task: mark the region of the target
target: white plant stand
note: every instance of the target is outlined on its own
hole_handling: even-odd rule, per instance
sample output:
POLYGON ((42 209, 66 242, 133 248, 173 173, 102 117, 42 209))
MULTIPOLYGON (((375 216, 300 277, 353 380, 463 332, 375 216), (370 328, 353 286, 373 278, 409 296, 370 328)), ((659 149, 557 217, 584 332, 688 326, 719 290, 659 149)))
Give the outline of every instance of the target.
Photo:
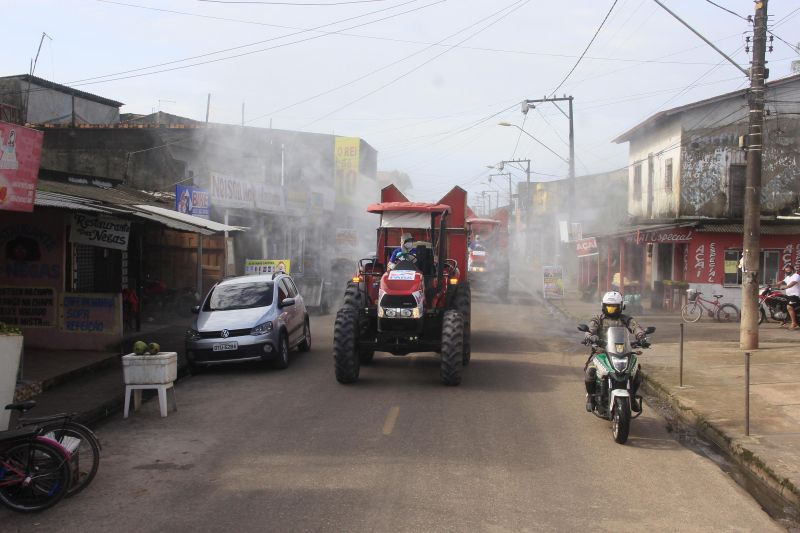
POLYGON ((0 431, 8 429, 11 411, 3 409, 4 406, 12 402, 13 403, 23 344, 23 335, 0 335, 0 431))
POLYGON ((154 389, 158 390, 160 413, 162 417, 167 417, 167 390, 172 388, 172 409, 177 412, 177 406, 175 395, 174 382, 177 376, 177 352, 160 352, 155 355, 141 355, 129 354, 122 357, 125 388, 124 419, 129 417, 131 393, 133 395, 134 411, 138 410, 141 404, 141 391, 147 389, 154 389))

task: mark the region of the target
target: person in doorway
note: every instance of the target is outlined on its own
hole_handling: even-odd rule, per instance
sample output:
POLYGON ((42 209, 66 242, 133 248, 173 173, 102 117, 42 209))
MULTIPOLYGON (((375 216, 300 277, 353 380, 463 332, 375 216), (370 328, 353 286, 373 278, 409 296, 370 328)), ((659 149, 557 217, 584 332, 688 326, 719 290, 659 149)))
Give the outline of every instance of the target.
POLYGON ((790 317, 791 321, 790 329, 798 329, 797 310, 800 305, 800 276, 791 264, 785 264, 784 269, 785 277, 781 284, 784 288, 789 301, 787 307, 787 311, 790 317))
MULTIPOLYGON (((634 335, 638 341, 644 341, 646 333, 633 317, 623 314, 623 297, 619 292, 611 291, 603 295, 600 314, 593 317, 589 323, 589 331, 584 334, 587 343, 605 346, 608 328, 618 326, 626 327, 630 333, 634 335)), ((594 396, 596 392, 596 376, 597 370, 591 354, 585 366, 585 386, 587 395, 586 404, 587 411, 592 412, 594 405, 594 396)), ((637 372, 632 381, 631 387, 634 398, 641 382, 641 372, 637 372)), ((642 409, 639 402, 633 401, 631 407, 636 413, 642 409)))
POLYGON ((416 262, 416 249, 414 246, 414 241, 412 235, 409 233, 402 233, 400 247, 396 248, 392 253, 388 265, 389 270, 394 269, 399 261, 407 261, 416 262))

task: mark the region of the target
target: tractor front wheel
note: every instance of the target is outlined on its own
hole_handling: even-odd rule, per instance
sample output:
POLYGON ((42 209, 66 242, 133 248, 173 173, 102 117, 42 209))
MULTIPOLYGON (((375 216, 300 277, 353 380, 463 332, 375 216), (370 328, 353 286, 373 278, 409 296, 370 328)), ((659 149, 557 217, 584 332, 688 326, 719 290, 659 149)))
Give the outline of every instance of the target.
POLYGON ((448 310, 443 314, 441 357, 440 378, 442 383, 449 386, 458 386, 461 382, 461 374, 463 358, 464 323, 462 314, 458 311, 454 310, 448 310))
POLYGON ((357 335, 358 313, 355 309, 344 307, 337 312, 334 328, 334 350, 335 374, 338 382, 344 384, 354 383, 358 380, 360 369, 360 363, 357 351, 357 335))
POLYGON ((461 313, 463 322, 463 353, 462 362, 463 366, 467 366, 471 358, 471 288, 468 280, 459 284, 458 289, 454 299, 454 308, 461 313))

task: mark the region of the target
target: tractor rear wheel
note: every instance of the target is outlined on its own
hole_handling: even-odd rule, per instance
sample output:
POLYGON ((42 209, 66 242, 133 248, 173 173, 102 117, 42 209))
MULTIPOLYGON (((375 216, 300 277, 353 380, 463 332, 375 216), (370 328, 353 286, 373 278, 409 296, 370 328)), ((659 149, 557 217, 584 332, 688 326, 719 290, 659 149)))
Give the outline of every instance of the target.
POLYGON ((461 382, 461 374, 463 359, 463 351, 464 327, 463 318, 460 312, 455 310, 448 310, 443 314, 442 331, 441 358, 440 377, 442 383, 449 386, 458 386, 461 382))
POLYGON ((355 309, 344 307, 337 312, 334 328, 334 356, 336 380, 340 383, 347 384, 356 382, 359 376, 360 364, 357 349, 357 337, 358 313, 355 309))
POLYGON ((463 342, 463 356, 462 363, 465 367, 469 364, 471 357, 471 288, 469 282, 467 281, 460 283, 454 299, 454 308, 461 313, 463 321, 463 329, 464 333, 463 342))

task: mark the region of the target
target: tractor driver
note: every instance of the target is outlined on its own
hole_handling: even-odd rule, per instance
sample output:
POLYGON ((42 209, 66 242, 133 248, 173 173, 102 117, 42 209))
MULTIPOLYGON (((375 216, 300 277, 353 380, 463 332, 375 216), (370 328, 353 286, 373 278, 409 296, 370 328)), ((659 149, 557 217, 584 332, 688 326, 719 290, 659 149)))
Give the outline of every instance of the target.
POLYGON ((417 251, 414 245, 414 239, 410 233, 404 233, 401 237, 401 245, 393 251, 389 259, 388 268, 392 271, 400 261, 410 261, 415 264, 417 259, 416 256, 417 251))

